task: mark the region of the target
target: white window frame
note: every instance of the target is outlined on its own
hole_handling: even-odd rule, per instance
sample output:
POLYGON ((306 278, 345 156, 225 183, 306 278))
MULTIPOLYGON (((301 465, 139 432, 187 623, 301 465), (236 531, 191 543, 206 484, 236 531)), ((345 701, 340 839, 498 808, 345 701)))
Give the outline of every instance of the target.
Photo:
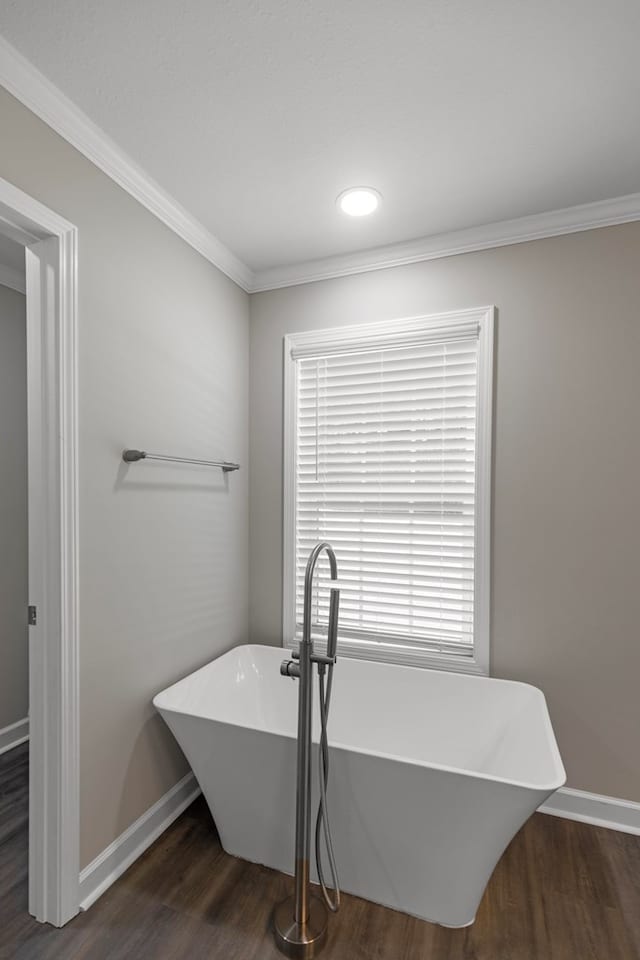
POLYGON ((463 324, 478 323, 478 382, 476 416, 476 471, 473 657, 438 654, 425 650, 399 650, 394 645, 353 643, 339 638, 338 655, 458 672, 488 675, 490 664, 491 482, 492 457, 494 305, 430 315, 288 334, 284 338, 283 547, 283 647, 296 647, 296 593, 295 570, 296 535, 296 405, 297 365, 293 355, 320 353, 330 346, 332 352, 339 352, 340 348, 374 340, 381 347, 401 346, 415 341, 421 332, 441 328, 445 336, 463 324))

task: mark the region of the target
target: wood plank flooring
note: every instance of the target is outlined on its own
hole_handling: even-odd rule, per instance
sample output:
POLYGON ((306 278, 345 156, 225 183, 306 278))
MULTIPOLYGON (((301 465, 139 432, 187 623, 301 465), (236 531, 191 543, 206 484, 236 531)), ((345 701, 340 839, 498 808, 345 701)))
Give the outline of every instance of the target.
MULTIPOLYGON (((232 858, 223 852, 204 801, 199 798, 145 854, 87 913, 81 914, 60 931, 37 923, 27 914, 27 745, 0 757, 0 959, 9 960, 280 960, 269 929, 272 905, 290 892, 293 881, 273 871, 232 858)), ((538 814, 517 835, 496 869, 473 926, 464 930, 448 930, 346 895, 339 916, 330 918, 329 940, 321 956, 327 960, 640 960, 640 838, 538 814)))

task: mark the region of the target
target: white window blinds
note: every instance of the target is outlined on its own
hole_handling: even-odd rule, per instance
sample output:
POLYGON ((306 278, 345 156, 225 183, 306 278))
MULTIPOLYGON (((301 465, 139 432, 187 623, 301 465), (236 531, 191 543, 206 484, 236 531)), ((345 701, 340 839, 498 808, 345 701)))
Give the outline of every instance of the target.
MULTIPOLYGON (((343 643, 404 651, 403 660, 414 650, 450 657, 474 657, 474 627, 479 347, 478 324, 470 322, 443 331, 439 328, 406 338, 374 338, 293 348, 291 353, 295 367, 295 445, 293 460, 295 496, 295 636, 302 625, 304 572, 310 550, 319 540, 329 540, 337 554, 341 587, 339 636, 343 643)), ((314 598, 314 627, 319 636, 327 629, 329 592, 320 588, 314 598)))

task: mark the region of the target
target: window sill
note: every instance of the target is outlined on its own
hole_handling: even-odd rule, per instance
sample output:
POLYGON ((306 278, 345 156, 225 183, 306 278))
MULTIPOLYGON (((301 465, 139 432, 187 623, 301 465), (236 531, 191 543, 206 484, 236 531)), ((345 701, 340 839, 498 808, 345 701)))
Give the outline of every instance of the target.
MULTIPOLYGON (((483 676, 489 676, 488 665, 479 663, 475 658, 432 653, 415 649, 405 650, 389 645, 360 643, 347 640, 338 640, 337 656, 412 667, 483 676)), ((326 653, 326 642, 314 638, 315 649, 321 653, 326 653)), ((298 640, 283 642, 285 649, 297 649, 298 640)))

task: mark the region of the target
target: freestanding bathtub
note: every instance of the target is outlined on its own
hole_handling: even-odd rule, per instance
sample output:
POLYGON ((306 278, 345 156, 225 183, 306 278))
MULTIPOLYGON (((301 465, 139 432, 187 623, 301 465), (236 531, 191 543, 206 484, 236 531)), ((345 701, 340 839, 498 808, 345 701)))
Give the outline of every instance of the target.
MULTIPOLYGON (((518 829, 543 801, 566 780, 542 692, 526 684, 338 657, 328 730, 331 753, 329 811, 342 890, 445 926, 471 925, 486 885, 501 854, 518 829)), ((154 702, 188 758, 217 825, 223 847, 230 854, 292 874, 294 863, 296 731, 298 681, 281 676, 278 668, 287 650, 250 644, 235 648, 156 696, 154 702)))

